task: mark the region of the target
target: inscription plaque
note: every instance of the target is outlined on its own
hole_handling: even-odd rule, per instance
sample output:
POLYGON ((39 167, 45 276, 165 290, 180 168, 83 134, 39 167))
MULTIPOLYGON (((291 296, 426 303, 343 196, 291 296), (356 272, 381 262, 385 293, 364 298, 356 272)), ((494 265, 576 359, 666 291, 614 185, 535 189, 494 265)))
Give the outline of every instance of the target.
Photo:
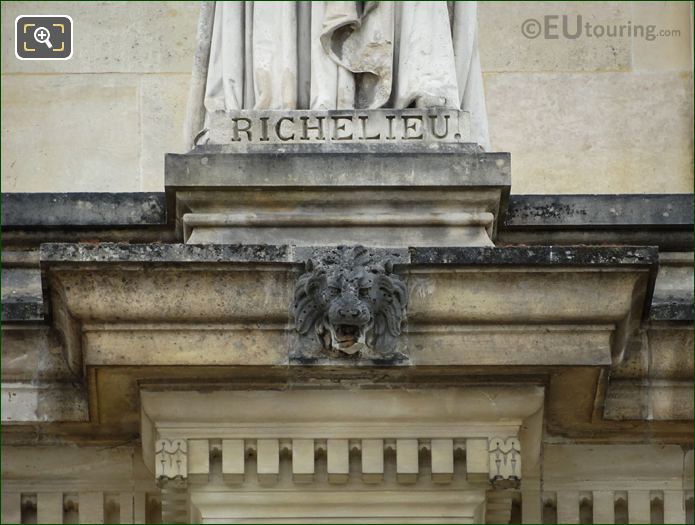
POLYGON ((264 111, 248 110, 229 112, 217 112, 211 115, 208 124, 208 131, 201 143, 245 146, 251 144, 309 144, 332 143, 391 143, 402 142, 411 143, 420 142, 471 143, 469 113, 461 110, 440 108, 417 109, 334 110, 326 111, 302 110, 270 110, 264 111))

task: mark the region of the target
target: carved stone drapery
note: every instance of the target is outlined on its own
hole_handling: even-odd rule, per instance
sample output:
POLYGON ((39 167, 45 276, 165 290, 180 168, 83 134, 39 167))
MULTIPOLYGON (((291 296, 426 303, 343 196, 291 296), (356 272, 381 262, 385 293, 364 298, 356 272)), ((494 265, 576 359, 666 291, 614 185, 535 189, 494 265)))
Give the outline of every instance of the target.
POLYGON ((317 110, 359 108, 445 107, 465 110, 471 113, 475 142, 489 150, 489 136, 482 75, 477 39, 477 8, 475 2, 279 2, 203 2, 196 37, 197 43, 185 129, 186 139, 192 144, 196 135, 209 124, 208 117, 215 112, 246 109, 312 109, 317 110))

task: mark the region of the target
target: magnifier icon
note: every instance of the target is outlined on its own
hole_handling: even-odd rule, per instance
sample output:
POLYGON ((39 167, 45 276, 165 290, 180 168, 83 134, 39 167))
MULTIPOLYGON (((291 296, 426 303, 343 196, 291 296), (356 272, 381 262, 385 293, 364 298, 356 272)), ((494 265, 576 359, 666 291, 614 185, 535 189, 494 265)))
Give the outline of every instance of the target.
POLYGON ((50 34, 49 30, 42 26, 39 27, 34 30, 34 37, 37 42, 43 43, 50 49, 53 47, 50 41, 50 34))

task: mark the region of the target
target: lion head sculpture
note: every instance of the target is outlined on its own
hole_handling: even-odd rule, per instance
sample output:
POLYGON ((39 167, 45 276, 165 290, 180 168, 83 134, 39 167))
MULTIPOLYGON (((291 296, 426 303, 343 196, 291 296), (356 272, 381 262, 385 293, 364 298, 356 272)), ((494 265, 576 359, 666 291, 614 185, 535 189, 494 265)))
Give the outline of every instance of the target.
POLYGON ((306 272, 299 277, 295 290, 293 309, 296 330, 302 335, 307 335, 314 331, 324 350, 337 350, 349 354, 354 354, 367 348, 379 355, 387 355, 393 352, 404 320, 408 298, 406 285, 399 277, 393 274, 393 263, 388 259, 379 257, 362 246, 340 247, 329 251, 324 257, 307 260, 306 272))

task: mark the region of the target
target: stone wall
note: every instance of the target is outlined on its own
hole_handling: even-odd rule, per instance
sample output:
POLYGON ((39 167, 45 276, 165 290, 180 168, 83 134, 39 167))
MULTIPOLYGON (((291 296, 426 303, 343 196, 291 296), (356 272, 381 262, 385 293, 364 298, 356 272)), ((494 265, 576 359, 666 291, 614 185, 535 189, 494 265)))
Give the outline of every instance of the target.
POLYGON ((49 4, 42 2, 2 2, 2 191, 162 191, 164 182, 164 153, 183 151, 183 124, 194 50, 199 6, 197 2, 61 2, 49 4), (72 15, 74 26, 74 55, 67 61, 20 61, 14 57, 14 20, 20 14, 44 14, 72 15))
POLYGON ((482 2, 480 6, 480 43, 493 148, 512 152, 512 193, 652 193, 692 191, 692 113, 691 2, 531 2, 482 2), (680 37, 657 37, 651 41, 637 37, 587 37, 584 32, 576 40, 562 37, 562 16, 567 14, 570 35, 575 32, 577 14, 593 26, 636 25, 655 25, 657 30, 680 30, 680 37), (520 29, 527 19, 543 22, 545 15, 559 15, 558 39, 526 38, 520 29))
MULTIPOLYGON (((691 2, 479 3, 480 41, 493 149, 513 153, 512 193, 675 193, 692 191, 692 124, 691 2), (569 33, 575 32, 576 14, 594 26, 655 25, 657 30, 677 30, 680 36, 658 36, 651 41, 641 37, 590 37, 583 34, 574 40, 562 37, 562 15, 568 15, 569 33), (521 25, 530 18, 544 23, 545 15, 558 15, 559 39, 525 38, 521 25)), ((182 127, 195 42, 198 2, 98 3, 54 2, 50 14, 70 14, 75 22, 74 57, 66 62, 20 62, 14 56, 14 18, 20 14, 46 14, 45 4, 38 2, 2 2, 2 191, 161 191, 164 185, 164 152, 183 152, 182 127)))

